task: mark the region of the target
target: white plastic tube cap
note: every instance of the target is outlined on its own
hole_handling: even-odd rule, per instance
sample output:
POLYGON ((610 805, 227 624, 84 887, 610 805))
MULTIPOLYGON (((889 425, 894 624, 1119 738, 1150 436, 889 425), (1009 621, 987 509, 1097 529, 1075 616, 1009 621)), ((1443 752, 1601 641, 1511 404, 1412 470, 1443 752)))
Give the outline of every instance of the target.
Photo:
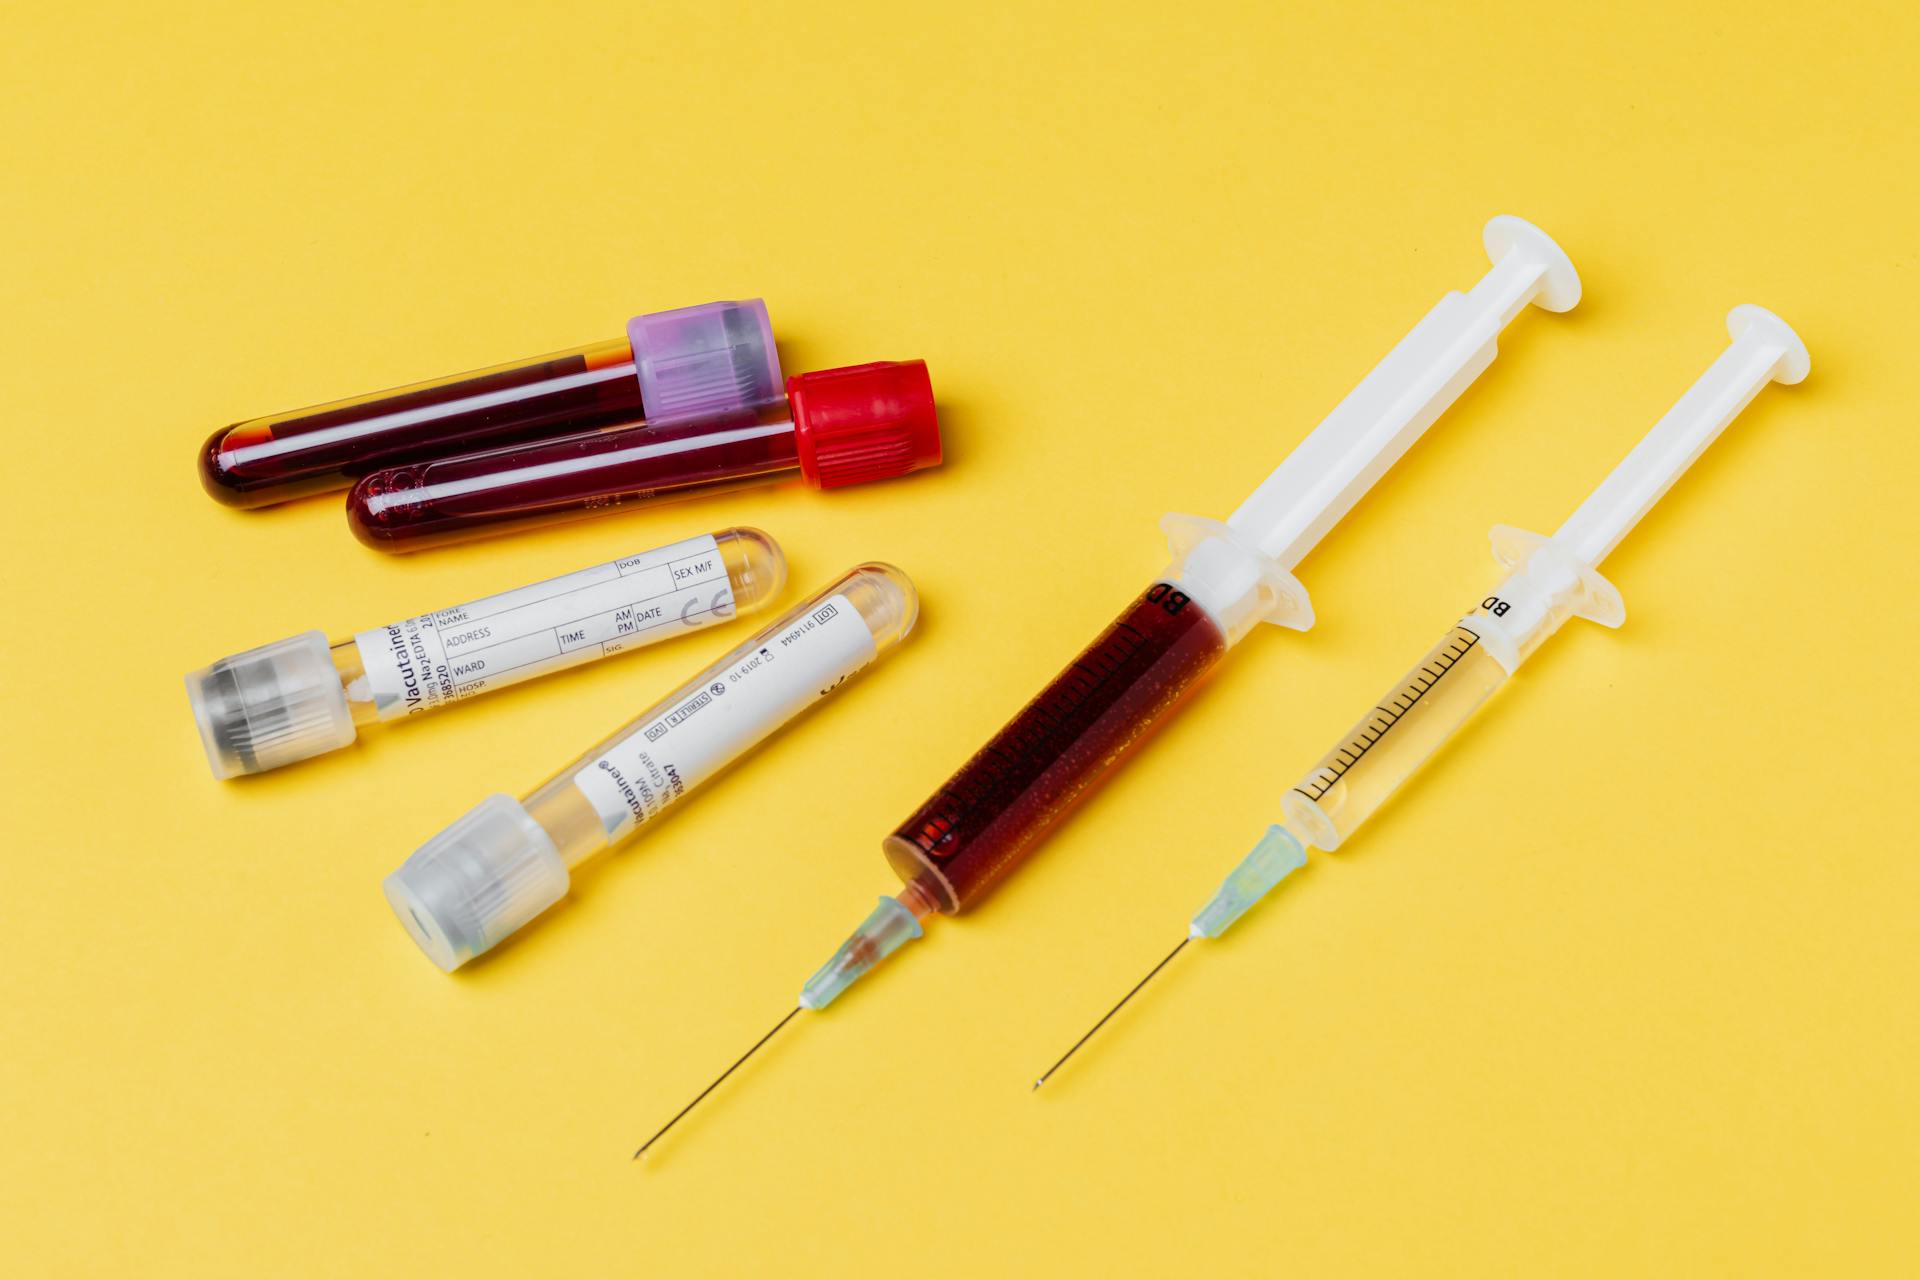
POLYGON ((449 972, 496 945, 565 895, 569 885, 568 869, 549 836, 513 797, 496 793, 419 848, 383 882, 387 899, 408 933, 435 964, 449 972))
POLYGON ((349 704, 325 634, 314 631, 227 657, 185 676, 186 688, 211 769, 218 779, 263 772, 347 746, 357 738, 349 704))

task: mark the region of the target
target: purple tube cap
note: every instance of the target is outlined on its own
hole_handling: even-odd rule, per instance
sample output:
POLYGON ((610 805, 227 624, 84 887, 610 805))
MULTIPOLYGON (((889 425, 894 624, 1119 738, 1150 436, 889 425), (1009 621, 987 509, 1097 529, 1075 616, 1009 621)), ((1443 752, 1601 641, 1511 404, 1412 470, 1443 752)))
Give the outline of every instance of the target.
POLYGON ((627 325, 648 422, 723 415, 773 400, 783 395, 783 382, 766 307, 760 298, 741 301, 722 301, 634 317, 627 325))

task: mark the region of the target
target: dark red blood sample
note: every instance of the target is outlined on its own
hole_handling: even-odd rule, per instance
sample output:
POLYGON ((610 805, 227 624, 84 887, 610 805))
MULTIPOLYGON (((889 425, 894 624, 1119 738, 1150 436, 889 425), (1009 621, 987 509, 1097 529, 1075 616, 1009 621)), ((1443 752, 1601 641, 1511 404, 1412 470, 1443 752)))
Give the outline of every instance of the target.
POLYGON ((1166 582, 1154 584, 884 843, 889 862, 908 883, 930 881, 948 913, 968 906, 1019 865, 1084 795, 1100 782, 1157 723, 1166 717, 1226 650, 1224 635, 1206 611, 1166 582))
POLYGON ((794 429, 785 401, 726 417, 580 433, 529 445, 502 448, 382 471, 359 481, 346 505, 352 530, 365 544, 388 550, 412 550, 574 516, 616 505, 740 485, 799 468, 794 429))
POLYGON ((610 343, 465 377, 239 423, 214 433, 201 451, 201 479, 208 493, 225 504, 250 508, 348 486, 356 479, 382 469, 447 453, 451 449, 493 448, 537 439, 558 429, 583 430, 639 419, 643 414, 640 385, 626 343, 610 343))

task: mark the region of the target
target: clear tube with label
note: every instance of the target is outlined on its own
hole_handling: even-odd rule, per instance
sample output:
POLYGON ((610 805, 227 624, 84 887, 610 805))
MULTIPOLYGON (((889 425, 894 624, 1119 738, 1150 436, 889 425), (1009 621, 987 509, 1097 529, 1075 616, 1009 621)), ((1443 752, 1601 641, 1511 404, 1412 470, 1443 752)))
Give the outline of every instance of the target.
POLYGON ((897 645, 911 632, 918 612, 917 593, 905 573, 889 565, 874 563, 857 567, 695 675, 518 801, 501 793, 490 797, 417 850, 385 882, 386 895, 400 921, 428 957, 448 972, 494 946, 567 894, 571 868, 633 833, 897 645))
POLYGON ((640 647, 763 608, 781 591, 786 575, 784 555, 772 537, 756 529, 732 527, 332 641, 318 630, 226 657, 185 677, 188 694, 212 770, 218 779, 263 772, 350 745, 363 727, 406 718, 509 685, 640 647))

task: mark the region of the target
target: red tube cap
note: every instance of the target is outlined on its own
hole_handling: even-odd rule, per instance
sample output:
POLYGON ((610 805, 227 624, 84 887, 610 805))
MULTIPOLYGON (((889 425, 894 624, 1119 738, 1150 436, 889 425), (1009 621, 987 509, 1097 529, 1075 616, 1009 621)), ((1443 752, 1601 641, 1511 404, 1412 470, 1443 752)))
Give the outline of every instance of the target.
POLYGON ((894 477, 941 463, 942 447, 929 374, 924 360, 904 362, 885 361, 806 373, 789 378, 786 387, 793 415, 800 466, 806 481, 824 490, 894 477))

